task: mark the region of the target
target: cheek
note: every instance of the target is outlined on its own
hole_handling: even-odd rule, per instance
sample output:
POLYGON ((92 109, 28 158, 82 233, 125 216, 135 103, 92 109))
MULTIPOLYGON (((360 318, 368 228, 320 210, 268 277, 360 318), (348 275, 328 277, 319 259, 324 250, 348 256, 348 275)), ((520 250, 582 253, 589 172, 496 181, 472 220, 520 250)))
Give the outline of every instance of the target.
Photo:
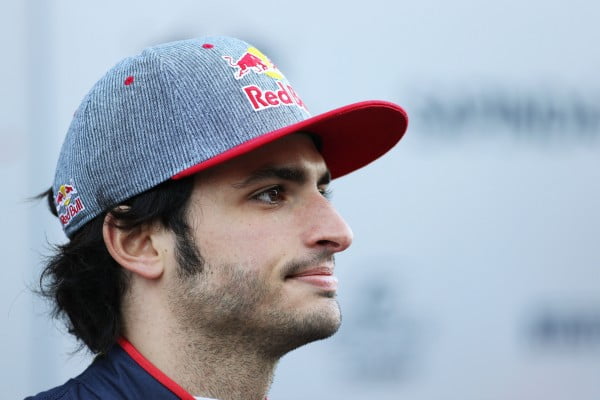
POLYGON ((265 263, 271 264, 279 262, 282 257, 293 255, 293 241, 295 236, 286 228, 291 224, 279 217, 269 215, 244 221, 242 217, 226 219, 222 217, 216 217, 210 221, 205 220, 196 231, 196 236, 198 240, 200 251, 207 262, 215 264, 232 264, 243 265, 249 269, 259 269, 264 268, 265 263))

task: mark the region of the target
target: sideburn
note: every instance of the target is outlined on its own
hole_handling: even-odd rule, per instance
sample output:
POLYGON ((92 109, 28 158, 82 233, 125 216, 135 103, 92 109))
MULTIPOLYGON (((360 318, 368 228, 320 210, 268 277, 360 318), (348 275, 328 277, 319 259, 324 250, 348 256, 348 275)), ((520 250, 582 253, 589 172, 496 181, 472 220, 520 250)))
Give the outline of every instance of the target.
POLYGON ((198 248, 189 226, 179 218, 171 227, 176 236, 176 249, 175 256, 179 266, 178 273, 179 277, 184 279, 200 273, 203 271, 205 262, 198 248))

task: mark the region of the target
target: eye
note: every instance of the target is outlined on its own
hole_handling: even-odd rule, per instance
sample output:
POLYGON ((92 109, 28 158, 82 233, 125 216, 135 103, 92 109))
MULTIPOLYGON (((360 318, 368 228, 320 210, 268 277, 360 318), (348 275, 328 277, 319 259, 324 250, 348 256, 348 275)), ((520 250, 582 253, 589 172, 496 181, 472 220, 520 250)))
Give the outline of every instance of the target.
POLYGON ((273 186, 263 191, 258 193, 251 198, 263 202, 267 204, 274 205, 281 203, 284 199, 284 188, 280 186, 273 186))
POLYGON ((330 200, 332 195, 332 191, 331 188, 327 187, 321 187, 320 186, 319 191, 323 197, 329 200, 330 200))

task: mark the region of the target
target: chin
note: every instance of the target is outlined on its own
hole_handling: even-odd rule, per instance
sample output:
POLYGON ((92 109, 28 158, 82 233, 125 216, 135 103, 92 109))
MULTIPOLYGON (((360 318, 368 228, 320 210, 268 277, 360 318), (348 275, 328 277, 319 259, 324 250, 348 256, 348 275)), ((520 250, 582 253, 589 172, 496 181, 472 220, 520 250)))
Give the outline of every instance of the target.
POLYGON ((318 340, 330 337, 332 335, 337 332, 341 324, 341 313, 337 301, 328 299, 326 303, 330 303, 325 307, 318 307, 318 309, 312 310, 301 323, 299 329, 300 332, 304 332, 307 339, 318 340))
POLYGON ((339 306, 336 300, 328 299, 321 299, 320 304, 312 306, 309 310, 297 310, 292 315, 288 314, 283 316, 279 312, 271 322, 276 322, 275 326, 271 325, 271 331, 265 334, 267 350, 273 356, 280 357, 290 351, 309 343, 328 338, 337 332, 341 324, 341 314, 339 306))

